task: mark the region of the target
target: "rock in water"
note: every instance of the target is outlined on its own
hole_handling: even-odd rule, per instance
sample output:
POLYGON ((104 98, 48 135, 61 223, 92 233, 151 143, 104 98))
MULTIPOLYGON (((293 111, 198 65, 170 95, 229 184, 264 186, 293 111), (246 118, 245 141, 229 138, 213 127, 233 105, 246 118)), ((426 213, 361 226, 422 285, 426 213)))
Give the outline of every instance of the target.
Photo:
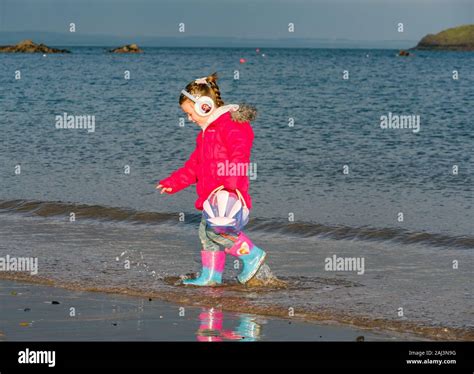
POLYGON ((413 49, 424 50, 441 50, 464 51, 474 51, 474 25, 465 25, 442 31, 435 35, 429 34, 422 38, 418 45, 413 49))
POLYGON ((70 53, 70 51, 63 49, 57 49, 49 47, 43 44, 37 44, 30 40, 24 40, 16 45, 0 46, 0 52, 9 53, 43 53, 41 54, 50 53, 70 53))
POLYGON ((140 49, 137 44, 129 44, 131 45, 126 45, 110 50, 111 53, 141 53, 144 51, 140 49))

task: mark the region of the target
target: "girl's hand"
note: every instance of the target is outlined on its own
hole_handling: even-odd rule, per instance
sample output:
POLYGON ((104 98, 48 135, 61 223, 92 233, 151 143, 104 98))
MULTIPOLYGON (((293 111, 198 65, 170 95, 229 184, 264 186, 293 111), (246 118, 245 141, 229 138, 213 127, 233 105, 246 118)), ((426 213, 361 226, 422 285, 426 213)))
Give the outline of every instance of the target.
POLYGON ((162 194, 166 192, 166 193, 170 193, 172 190, 172 188, 166 187, 160 184, 156 186, 156 189, 160 189, 161 187, 161 191, 160 194, 162 194))

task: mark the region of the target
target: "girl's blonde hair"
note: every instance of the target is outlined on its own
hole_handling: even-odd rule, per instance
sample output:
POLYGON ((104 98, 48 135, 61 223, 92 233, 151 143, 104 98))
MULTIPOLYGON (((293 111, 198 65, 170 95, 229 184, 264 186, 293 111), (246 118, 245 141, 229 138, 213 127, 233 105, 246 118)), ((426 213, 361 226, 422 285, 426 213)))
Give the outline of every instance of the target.
MULTIPOLYGON (((194 96, 209 96, 215 102, 216 108, 225 105, 221 97, 219 88, 216 82, 217 82, 218 77, 216 72, 206 77, 206 82, 210 85, 196 83, 195 81, 190 82, 184 90, 194 96)), ((179 98, 179 104, 181 105, 187 100, 191 101, 189 98, 182 94, 181 94, 179 98)))

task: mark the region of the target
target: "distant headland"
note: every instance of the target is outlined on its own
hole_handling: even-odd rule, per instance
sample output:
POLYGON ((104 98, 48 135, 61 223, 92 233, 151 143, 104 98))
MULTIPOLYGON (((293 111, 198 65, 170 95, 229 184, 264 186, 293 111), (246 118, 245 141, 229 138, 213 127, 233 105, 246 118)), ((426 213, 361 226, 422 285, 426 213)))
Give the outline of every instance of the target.
POLYGON ((462 26, 456 27, 444 30, 435 35, 429 34, 422 38, 420 42, 412 49, 421 50, 436 50, 459 51, 474 51, 474 25, 464 25, 462 26))
POLYGON ((42 54, 51 53, 70 53, 70 51, 63 49, 57 49, 49 47, 43 44, 37 44, 30 40, 24 40, 19 43, 15 45, 0 46, 0 52, 9 53, 44 53, 42 54))

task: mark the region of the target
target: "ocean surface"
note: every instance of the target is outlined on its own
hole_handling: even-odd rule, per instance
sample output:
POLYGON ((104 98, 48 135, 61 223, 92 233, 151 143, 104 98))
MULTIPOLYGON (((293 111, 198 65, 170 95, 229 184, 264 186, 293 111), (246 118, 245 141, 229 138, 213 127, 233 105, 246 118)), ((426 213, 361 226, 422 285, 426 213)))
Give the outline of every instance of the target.
MULTIPOLYGON (((0 255, 39 256, 40 277, 61 285, 122 291, 130 288, 139 294, 157 293, 173 301, 203 303, 215 297, 230 309, 236 299, 248 300, 250 312, 282 315, 291 307, 300 312, 300 318, 328 319, 330 315, 342 323, 351 320, 375 329, 377 320, 386 320, 393 329, 414 331, 421 327, 454 329, 451 339, 473 333, 472 275, 474 268, 473 149, 474 53, 416 51, 412 57, 398 57, 396 50, 278 49, 261 50, 259 54, 250 49, 148 48, 142 55, 111 55, 103 48, 82 48, 65 55, 0 55, 0 255), (274 274, 288 283, 288 289, 254 293, 222 288, 218 296, 205 296, 209 291, 179 288, 168 279, 197 269, 199 212, 194 210, 194 186, 175 195, 159 195, 154 184, 184 163, 193 149, 198 127, 188 121, 180 127, 180 118, 186 118, 178 104, 179 93, 190 80, 218 71, 219 84, 224 102, 255 104, 259 114, 252 124, 255 134, 252 161, 258 168, 250 190, 254 204, 248 229, 255 241, 269 252, 268 262, 274 274), (325 271, 325 259, 334 255, 364 257, 365 274, 325 271), (56 115, 95 115, 95 129, 56 129, 56 115), (419 117, 419 131, 409 128, 381 128, 381 117, 391 115, 419 117), (129 255, 134 270, 123 270, 122 261, 129 255), (76 222, 69 222, 70 212, 76 212, 76 222), (185 222, 178 221, 180 212, 185 213, 185 222), (401 317, 397 311, 401 306, 406 311, 401 317), (125 70, 130 72, 130 80, 124 79, 125 70), (453 71, 458 71, 459 79, 453 79, 453 71), (19 70, 22 79, 14 79, 19 70)), ((422 332, 434 338, 440 331, 422 332)))

